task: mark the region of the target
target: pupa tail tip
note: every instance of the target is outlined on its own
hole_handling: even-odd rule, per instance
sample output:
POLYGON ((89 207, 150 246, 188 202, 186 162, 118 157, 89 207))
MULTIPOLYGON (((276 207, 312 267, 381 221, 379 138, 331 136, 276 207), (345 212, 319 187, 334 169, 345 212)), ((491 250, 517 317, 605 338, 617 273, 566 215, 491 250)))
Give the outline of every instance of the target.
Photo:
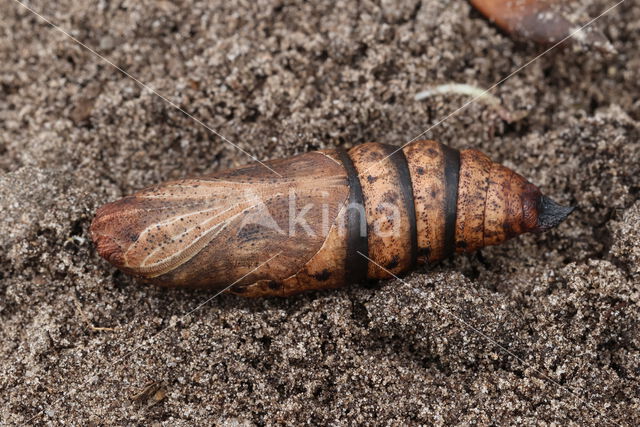
POLYGON ((572 206, 562 206, 546 196, 541 196, 538 209, 538 222, 537 227, 541 232, 557 226, 565 220, 576 208, 572 206))

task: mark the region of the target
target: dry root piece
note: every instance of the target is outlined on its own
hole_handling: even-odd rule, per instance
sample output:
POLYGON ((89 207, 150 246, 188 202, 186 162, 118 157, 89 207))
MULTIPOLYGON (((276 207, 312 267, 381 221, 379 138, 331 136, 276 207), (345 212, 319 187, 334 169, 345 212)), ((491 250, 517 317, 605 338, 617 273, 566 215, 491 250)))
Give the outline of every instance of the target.
POLYGON ((599 31, 590 26, 580 31, 577 31, 580 27, 572 23, 561 14, 554 9, 562 3, 554 0, 470 0, 473 6, 503 30, 513 35, 545 45, 552 45, 572 35, 572 38, 588 48, 592 47, 604 52, 611 53, 615 51, 613 47, 604 35, 599 31))
POLYGON ((513 123, 522 119, 527 115, 527 111, 522 111, 512 112, 506 109, 501 103, 500 99, 493 95, 488 91, 472 85, 456 83, 448 83, 427 89, 416 94, 414 98, 418 102, 434 96, 441 95, 463 95, 472 97, 471 102, 477 101, 490 107, 498 114, 500 118, 508 123, 513 123))

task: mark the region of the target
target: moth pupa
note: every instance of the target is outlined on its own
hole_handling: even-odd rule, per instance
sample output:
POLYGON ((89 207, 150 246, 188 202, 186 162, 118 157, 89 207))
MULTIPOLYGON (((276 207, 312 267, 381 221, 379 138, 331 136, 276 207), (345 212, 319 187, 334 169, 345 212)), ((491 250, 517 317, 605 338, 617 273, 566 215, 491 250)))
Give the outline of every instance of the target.
POLYGON ((490 245, 495 245, 523 233, 544 231, 562 222, 572 210, 557 204, 542 194, 538 188, 513 171, 491 160, 479 151, 471 149, 460 151, 434 141, 416 141, 401 148, 379 143, 365 143, 348 150, 339 149, 310 152, 285 159, 264 162, 277 174, 257 163, 200 177, 172 181, 150 187, 101 207, 91 225, 90 232, 99 254, 121 270, 149 282, 165 286, 221 289, 235 283, 228 291, 245 296, 292 295, 306 290, 336 288, 347 284, 387 278, 405 273, 419 264, 437 262, 457 252, 468 252, 490 245))

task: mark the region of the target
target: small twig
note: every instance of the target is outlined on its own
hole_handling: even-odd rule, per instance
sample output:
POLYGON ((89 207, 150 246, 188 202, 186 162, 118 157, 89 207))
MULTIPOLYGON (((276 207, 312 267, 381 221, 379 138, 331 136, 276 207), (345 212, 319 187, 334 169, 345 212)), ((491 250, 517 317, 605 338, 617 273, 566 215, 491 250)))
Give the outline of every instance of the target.
POLYGON ((489 106, 494 109, 499 116, 506 122, 511 123, 518 121, 525 117, 527 113, 523 111, 514 114, 501 105, 500 99, 484 90, 478 87, 466 84, 456 83, 449 83, 430 88, 415 95, 414 100, 421 101, 427 98, 437 95, 446 95, 451 94, 458 95, 462 95, 474 97, 477 101, 489 106))

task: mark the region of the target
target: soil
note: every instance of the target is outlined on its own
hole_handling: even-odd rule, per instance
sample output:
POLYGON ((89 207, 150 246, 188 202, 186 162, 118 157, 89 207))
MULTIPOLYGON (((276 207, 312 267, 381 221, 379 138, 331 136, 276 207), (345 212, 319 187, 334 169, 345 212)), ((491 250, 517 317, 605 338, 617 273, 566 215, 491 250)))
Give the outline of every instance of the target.
MULTIPOLYGON (((421 135, 459 148, 474 147, 519 172, 560 203, 578 206, 576 212, 558 228, 541 235, 529 235, 415 272, 402 279, 280 299, 247 299, 210 292, 163 289, 142 285, 115 270, 97 255, 86 231, 97 207, 147 185, 187 175, 206 173, 251 162, 247 153, 262 160, 308 151, 373 141, 402 145, 449 115, 470 99, 460 95, 440 95, 418 102, 413 95, 438 84, 468 83, 485 89, 544 52, 544 48, 512 39, 487 21, 465 1, 222 1, 163 1, 29 2, 30 7, 167 99, 158 97, 12 0, 3 0, 0 33, 0 424, 228 425, 303 424, 485 424, 640 425, 640 78, 640 3, 627 1, 596 22, 618 52, 608 54, 568 45, 542 55, 493 91, 507 109, 527 116, 510 124, 484 103, 474 103, 421 135), (173 108, 179 106, 202 123, 173 108)), ((585 0, 572 3, 573 20, 584 23, 615 3, 608 0, 585 0)))

